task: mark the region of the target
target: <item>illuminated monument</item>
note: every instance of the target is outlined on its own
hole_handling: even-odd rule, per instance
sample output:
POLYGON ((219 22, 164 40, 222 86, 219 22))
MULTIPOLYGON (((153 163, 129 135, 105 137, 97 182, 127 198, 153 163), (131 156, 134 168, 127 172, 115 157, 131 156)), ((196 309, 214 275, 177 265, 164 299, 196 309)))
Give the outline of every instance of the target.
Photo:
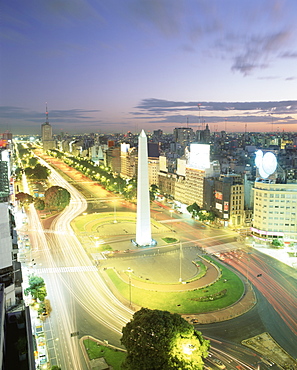
POLYGON ((151 233, 150 212, 149 180, 148 173, 148 153, 147 138, 145 133, 143 129, 138 138, 138 166, 137 189, 137 212, 136 235, 136 242, 138 246, 148 246, 153 244, 151 233))

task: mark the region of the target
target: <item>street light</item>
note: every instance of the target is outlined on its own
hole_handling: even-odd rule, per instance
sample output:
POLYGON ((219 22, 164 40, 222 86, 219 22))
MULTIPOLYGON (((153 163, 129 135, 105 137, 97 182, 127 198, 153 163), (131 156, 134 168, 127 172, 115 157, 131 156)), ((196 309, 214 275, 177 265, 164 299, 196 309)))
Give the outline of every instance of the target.
POLYGON ((129 267, 128 266, 127 273, 128 271, 129 281, 129 298, 130 308, 132 305, 132 292, 131 287, 132 289, 131 284, 131 273, 134 271, 129 267))
POLYGON ((181 277, 182 271, 182 266, 181 262, 182 252, 182 244, 180 241, 180 275, 179 282, 182 282, 182 275, 181 277))
POLYGON ((117 223, 116 216, 116 201, 115 200, 113 201, 114 205, 114 223, 117 223))

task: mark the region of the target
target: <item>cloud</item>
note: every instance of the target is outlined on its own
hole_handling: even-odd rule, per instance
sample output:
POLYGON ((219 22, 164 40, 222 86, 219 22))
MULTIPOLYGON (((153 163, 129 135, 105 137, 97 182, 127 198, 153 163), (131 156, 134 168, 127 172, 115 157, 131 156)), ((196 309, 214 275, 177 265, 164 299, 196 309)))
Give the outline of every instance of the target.
MULTIPOLYGON (((270 65, 272 57, 277 55, 279 52, 279 50, 286 46, 292 34, 291 30, 287 30, 279 31, 280 32, 269 34, 263 35, 252 35, 248 37, 236 39, 236 37, 233 38, 233 42, 237 42, 241 40, 242 42, 239 48, 240 52, 233 56, 233 65, 231 66, 231 70, 240 72, 245 76, 251 74, 254 70, 266 68, 270 65)), ((232 45, 232 38, 229 38, 229 41, 232 45)), ((230 45, 228 45, 228 46, 230 50, 230 45)))
POLYGON ((269 112, 275 108, 275 111, 280 111, 285 110, 287 106, 291 106, 297 113, 297 101, 284 101, 256 102, 200 102, 190 101, 192 102, 172 101, 153 98, 149 98, 147 99, 143 99, 138 106, 134 107, 137 109, 144 110, 151 113, 156 112, 163 112, 177 110, 181 111, 186 110, 194 110, 198 113, 198 104, 200 104, 200 111, 210 111, 208 112, 217 111, 232 111, 236 110, 243 111, 255 110, 263 112, 269 112))
MULTIPOLYGON (((11 126, 20 133, 32 132, 31 133, 36 132, 45 121, 45 113, 43 112, 31 111, 22 107, 10 106, 0 106, 0 118, 3 123, 0 128, 2 130, 6 130, 11 126)), ((54 129, 62 125, 68 128, 67 129, 75 127, 82 129, 86 126, 91 125, 97 125, 102 122, 95 116, 101 111, 97 110, 73 109, 68 110, 49 110, 49 121, 53 126, 54 129)))
POLYGON ((293 117, 297 114, 297 101, 281 101, 259 102, 199 102, 200 113, 198 107, 198 102, 171 101, 153 98, 144 99, 139 103, 134 112, 131 112, 131 116, 135 119, 142 120, 151 123, 165 124, 174 123, 184 126, 187 122, 191 126, 196 127, 204 122, 211 124, 218 124, 226 122, 235 123, 239 126, 246 123, 272 124, 286 124, 297 123, 297 117, 293 117))
POLYGON ((296 59, 297 57, 297 52, 293 51, 295 52, 290 52, 288 51, 283 53, 279 56, 282 58, 289 58, 296 59))

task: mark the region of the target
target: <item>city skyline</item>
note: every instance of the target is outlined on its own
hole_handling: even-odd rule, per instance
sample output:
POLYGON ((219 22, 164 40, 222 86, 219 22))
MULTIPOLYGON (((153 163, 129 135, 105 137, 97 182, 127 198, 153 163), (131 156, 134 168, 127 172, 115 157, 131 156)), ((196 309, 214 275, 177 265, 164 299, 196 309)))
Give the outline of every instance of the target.
POLYGON ((175 127, 191 127, 195 130, 208 123, 211 132, 225 130, 229 132, 260 131, 297 131, 297 71, 295 66, 297 58, 297 27, 295 21, 297 5, 293 0, 236 1, 232 0, 223 3, 218 1, 172 0, 138 0, 101 2, 81 0, 58 0, 54 2, 13 1, 4 0, 1 5, 2 20, 0 42, 1 61, 0 66, 0 109, 1 131, 9 130, 14 134, 40 134, 40 126, 45 120, 45 106, 48 102, 49 118, 54 133, 121 132, 161 129, 165 132, 171 133, 175 127))

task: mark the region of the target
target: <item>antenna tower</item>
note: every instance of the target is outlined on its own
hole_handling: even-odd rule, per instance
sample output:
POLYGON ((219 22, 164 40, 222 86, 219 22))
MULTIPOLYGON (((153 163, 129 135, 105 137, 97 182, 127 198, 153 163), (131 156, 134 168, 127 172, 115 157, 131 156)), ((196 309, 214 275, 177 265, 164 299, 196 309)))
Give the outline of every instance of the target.
POLYGON ((46 103, 46 123, 48 124, 49 123, 48 114, 47 101, 46 103))

